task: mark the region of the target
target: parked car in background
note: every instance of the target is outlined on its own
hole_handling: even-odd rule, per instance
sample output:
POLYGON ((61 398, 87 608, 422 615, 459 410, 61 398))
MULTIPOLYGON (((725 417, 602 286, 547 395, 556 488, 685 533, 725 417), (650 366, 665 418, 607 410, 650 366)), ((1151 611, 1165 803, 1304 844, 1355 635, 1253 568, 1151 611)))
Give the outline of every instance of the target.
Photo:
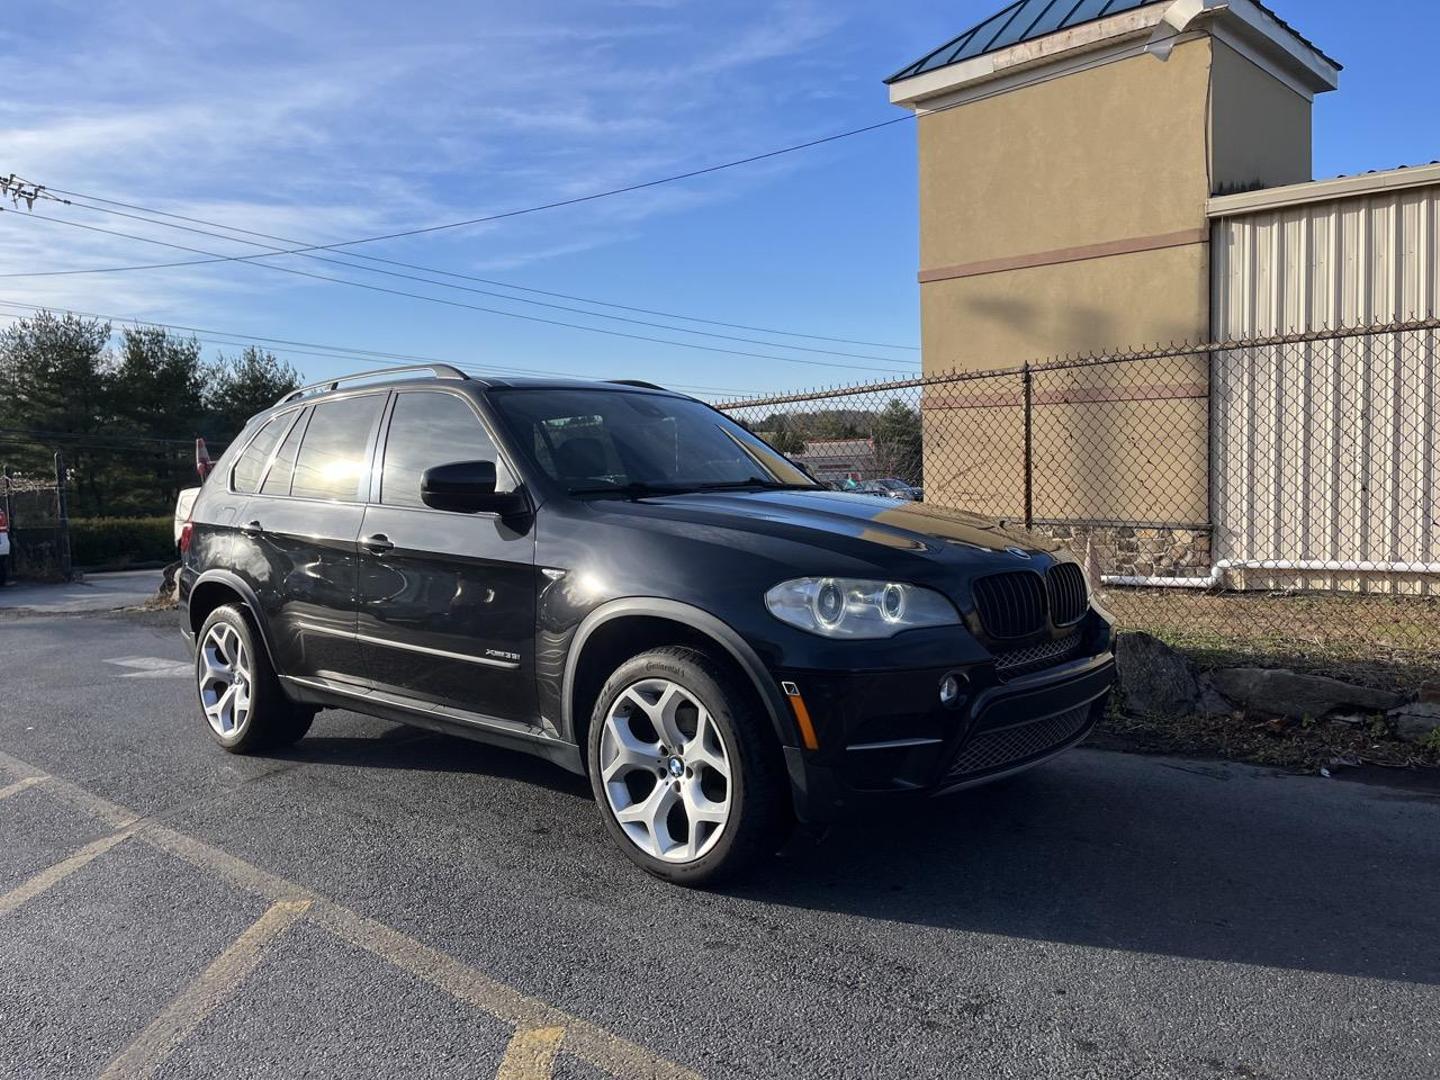
POLYGON ((881 496, 902 501, 923 501, 923 491, 895 478, 886 478, 861 482, 849 490, 855 493, 881 496))
POLYGON ((6 512, 0 508, 0 587, 7 583, 8 578, 11 550, 11 543, 9 531, 10 524, 6 512))
MULTIPOLYGON (((196 499, 201 489, 198 486, 181 490, 178 494, 173 522, 175 543, 181 546, 185 525, 189 520, 196 499)), ((198 437, 195 441, 195 466, 197 475, 202 484, 213 470, 215 464, 211 459, 206 440, 198 437)))
POLYGON ((189 519, 195 501, 200 492, 201 487, 193 487, 180 490, 177 499, 173 522, 175 542, 177 546, 180 544, 185 524, 189 519))
POLYGON ((182 533, 181 630, 194 644, 199 709, 218 744, 236 754, 283 746, 304 737, 318 708, 350 709, 537 754, 589 779, 605 830, 630 859, 659 878, 693 884, 715 880, 778 848, 793 821, 821 824, 889 800, 946 794, 1028 769, 1083 740, 1101 714, 1114 679, 1111 620, 1090 602, 1084 570, 1050 541, 944 508, 898 505, 825 489, 770 446, 706 403, 645 384, 470 377, 443 364, 352 387, 343 378, 290 395, 251 422, 206 479, 182 533))

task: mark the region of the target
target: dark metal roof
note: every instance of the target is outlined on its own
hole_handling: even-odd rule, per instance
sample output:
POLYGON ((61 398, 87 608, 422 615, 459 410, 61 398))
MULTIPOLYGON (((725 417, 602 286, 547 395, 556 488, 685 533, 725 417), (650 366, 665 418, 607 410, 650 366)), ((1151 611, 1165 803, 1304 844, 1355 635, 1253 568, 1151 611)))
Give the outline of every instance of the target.
MULTIPOLYGON (((1087 23, 1165 1, 1161 0, 1017 0, 999 12, 888 78, 885 83, 893 83, 1087 23)), ((1296 38, 1338 69, 1342 65, 1327 56, 1264 5, 1256 4, 1296 38)))

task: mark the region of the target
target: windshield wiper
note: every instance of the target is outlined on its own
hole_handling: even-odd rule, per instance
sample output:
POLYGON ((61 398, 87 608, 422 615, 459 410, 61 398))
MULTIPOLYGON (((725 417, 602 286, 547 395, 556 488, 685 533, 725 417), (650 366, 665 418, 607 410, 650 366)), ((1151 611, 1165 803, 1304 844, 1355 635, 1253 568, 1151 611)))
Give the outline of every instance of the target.
POLYGON ((629 498, 637 498, 655 495, 666 495, 683 493, 695 490, 693 485, 666 484, 656 484, 641 482, 632 482, 625 484, 570 489, 568 493, 573 496, 584 495, 616 495, 629 498))
POLYGON ((636 481, 621 485, 572 489, 568 493, 573 496, 586 495, 614 495, 631 498, 746 489, 769 490, 818 490, 818 485, 788 483, 756 477, 751 477, 743 480, 709 482, 660 484, 636 481))
POLYGON ((706 483, 698 485, 693 490, 706 491, 739 490, 749 488, 768 490, 817 490, 819 485, 792 483, 753 477, 743 480, 706 483))

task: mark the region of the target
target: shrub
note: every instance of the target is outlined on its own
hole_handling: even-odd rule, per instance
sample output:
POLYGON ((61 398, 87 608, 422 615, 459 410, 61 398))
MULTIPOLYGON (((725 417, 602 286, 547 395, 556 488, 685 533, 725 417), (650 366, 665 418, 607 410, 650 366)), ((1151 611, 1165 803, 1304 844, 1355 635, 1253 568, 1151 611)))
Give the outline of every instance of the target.
POLYGON ((142 518, 83 518, 70 520, 71 561, 75 567, 97 569, 119 569, 136 563, 153 562, 168 563, 178 558, 173 532, 173 519, 169 517, 146 517, 142 518))

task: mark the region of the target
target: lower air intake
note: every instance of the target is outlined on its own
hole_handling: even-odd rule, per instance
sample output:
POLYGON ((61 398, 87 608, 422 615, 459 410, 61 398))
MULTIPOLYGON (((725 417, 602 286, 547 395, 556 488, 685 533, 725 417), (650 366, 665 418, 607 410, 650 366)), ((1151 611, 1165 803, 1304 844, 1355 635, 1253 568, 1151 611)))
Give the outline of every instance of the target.
POLYGON ((1029 723, 997 731, 979 733, 964 745, 949 770, 948 779, 957 780, 985 773, 1043 756, 1072 742, 1087 730, 1092 721, 1093 705, 1087 705, 1029 723))

